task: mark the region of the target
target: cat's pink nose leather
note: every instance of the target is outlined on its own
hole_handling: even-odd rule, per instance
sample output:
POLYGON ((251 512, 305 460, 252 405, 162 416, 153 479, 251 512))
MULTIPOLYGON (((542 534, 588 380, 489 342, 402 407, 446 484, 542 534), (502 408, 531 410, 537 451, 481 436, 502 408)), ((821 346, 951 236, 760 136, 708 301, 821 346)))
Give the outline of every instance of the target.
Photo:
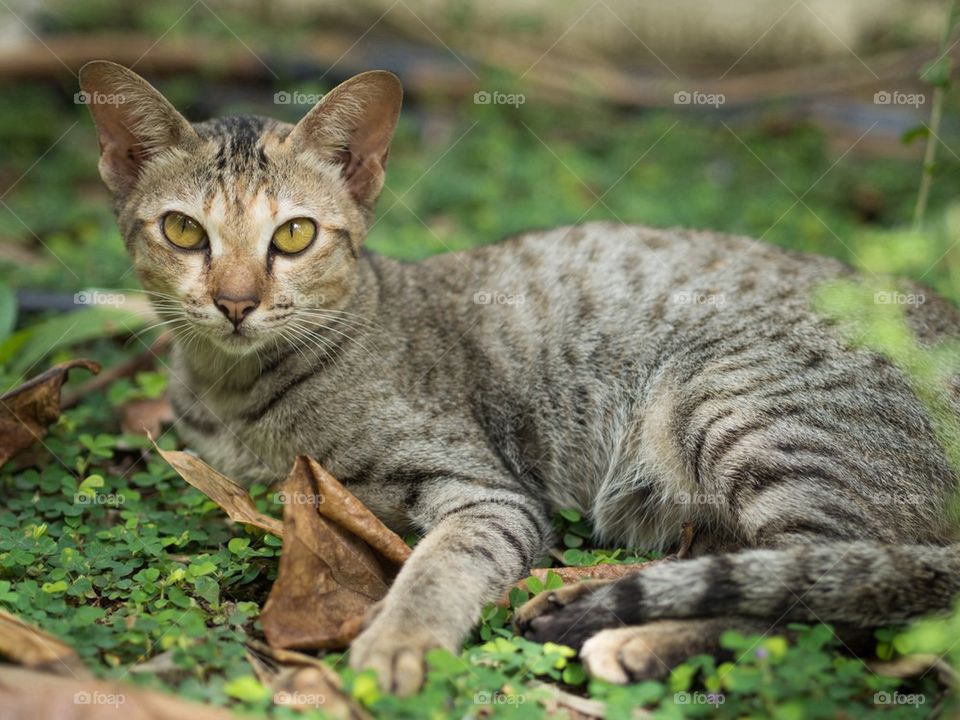
POLYGON ((217 307, 233 324, 235 328, 238 328, 242 322, 259 304, 259 300, 253 297, 235 298, 228 297, 224 295, 219 295, 213 299, 217 307))

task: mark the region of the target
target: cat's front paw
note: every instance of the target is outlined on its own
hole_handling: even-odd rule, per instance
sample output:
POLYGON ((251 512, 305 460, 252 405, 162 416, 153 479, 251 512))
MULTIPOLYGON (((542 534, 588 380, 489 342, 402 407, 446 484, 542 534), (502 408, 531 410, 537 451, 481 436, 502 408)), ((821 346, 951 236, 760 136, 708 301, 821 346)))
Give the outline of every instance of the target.
POLYGON ((426 671, 426 653, 433 649, 446 647, 444 643, 428 628, 420 624, 412 623, 405 626, 387 621, 382 612, 350 645, 350 666, 357 670, 372 669, 376 671, 381 689, 404 697, 418 691, 424 682, 426 671))
POLYGON ((619 626, 623 624, 616 616, 611 590, 614 583, 601 581, 586 581, 540 593, 517 610, 515 617, 515 625, 518 632, 526 638, 538 642, 551 642, 569 646, 578 650, 587 639, 603 628, 619 626))

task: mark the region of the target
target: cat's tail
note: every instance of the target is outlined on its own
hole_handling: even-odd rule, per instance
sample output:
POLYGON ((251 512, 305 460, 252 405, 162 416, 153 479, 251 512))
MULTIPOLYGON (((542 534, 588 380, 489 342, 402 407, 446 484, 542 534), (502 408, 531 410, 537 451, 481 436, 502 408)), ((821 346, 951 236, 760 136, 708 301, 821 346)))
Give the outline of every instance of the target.
POLYGON ((546 603, 530 617, 522 619, 528 638, 549 639, 576 647, 600 629, 639 624, 658 619, 684 619, 735 616, 758 618, 775 625, 794 621, 839 624, 856 627, 872 627, 899 623, 927 614, 948 611, 960 594, 960 544, 940 546, 918 545, 887 545, 870 542, 833 542, 816 545, 801 545, 780 549, 758 549, 657 564, 612 583, 578 593, 572 587, 565 603, 559 590, 560 602, 546 603))

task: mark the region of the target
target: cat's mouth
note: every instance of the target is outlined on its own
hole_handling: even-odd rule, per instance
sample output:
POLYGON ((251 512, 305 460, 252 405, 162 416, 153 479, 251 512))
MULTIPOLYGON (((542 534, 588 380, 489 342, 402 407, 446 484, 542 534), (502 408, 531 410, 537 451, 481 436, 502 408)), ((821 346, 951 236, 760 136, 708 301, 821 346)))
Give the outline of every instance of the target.
POLYGON ((252 351, 261 343, 262 339, 257 333, 253 333, 242 327, 219 333, 210 333, 209 336, 214 345, 228 352, 240 354, 252 351))

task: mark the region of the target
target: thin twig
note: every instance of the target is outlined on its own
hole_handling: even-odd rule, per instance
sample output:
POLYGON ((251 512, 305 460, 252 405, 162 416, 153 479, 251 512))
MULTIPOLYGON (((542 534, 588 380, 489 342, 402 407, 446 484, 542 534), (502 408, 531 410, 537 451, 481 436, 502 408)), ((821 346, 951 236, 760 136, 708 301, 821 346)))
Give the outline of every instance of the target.
POLYGON ((938 138, 946 89, 952 67, 952 61, 947 53, 948 43, 953 31, 956 6, 956 0, 949 0, 946 23, 941 38, 939 55, 936 62, 945 62, 947 66, 946 79, 934 88, 932 103, 923 163, 923 169, 914 214, 914 228, 917 232, 922 229, 930 191, 932 185, 938 138))

